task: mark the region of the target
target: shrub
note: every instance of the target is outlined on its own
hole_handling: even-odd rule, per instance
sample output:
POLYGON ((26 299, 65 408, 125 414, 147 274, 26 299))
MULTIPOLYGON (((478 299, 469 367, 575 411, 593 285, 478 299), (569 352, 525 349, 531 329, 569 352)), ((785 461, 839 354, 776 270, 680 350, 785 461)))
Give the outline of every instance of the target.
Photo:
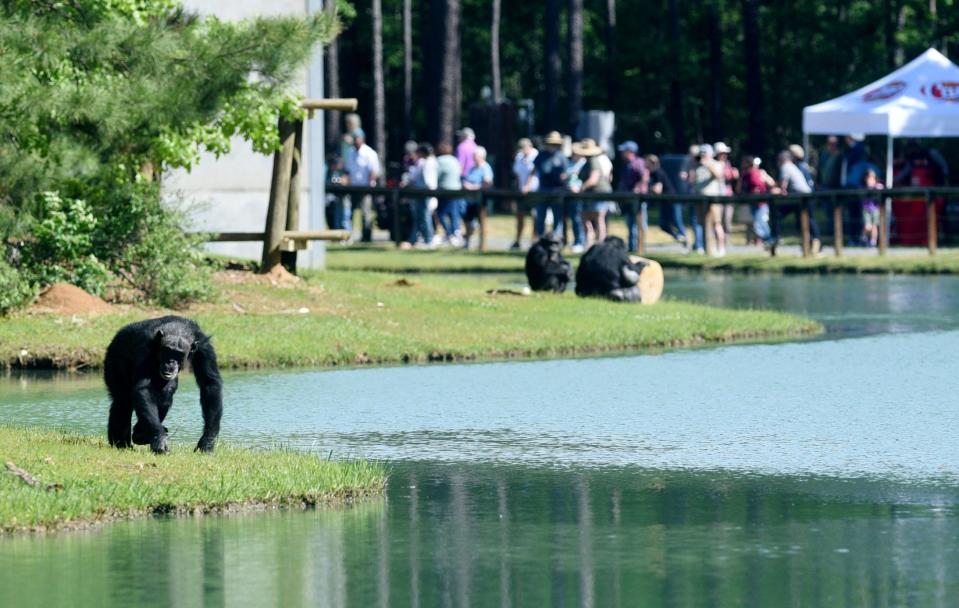
POLYGON ((10 265, 4 260, 0 258, 0 316, 5 315, 29 301, 35 293, 34 289, 20 271, 10 265))

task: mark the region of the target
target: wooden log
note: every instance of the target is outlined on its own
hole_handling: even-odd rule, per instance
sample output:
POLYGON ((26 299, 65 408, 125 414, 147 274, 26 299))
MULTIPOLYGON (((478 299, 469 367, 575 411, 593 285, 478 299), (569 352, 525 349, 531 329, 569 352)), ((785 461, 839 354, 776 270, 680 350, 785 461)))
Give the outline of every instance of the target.
POLYGON ((488 227, 487 222, 487 211, 485 198, 481 194, 479 202, 478 216, 479 226, 479 251, 485 253, 487 250, 487 231, 488 227))
POLYGON ((313 119, 316 110, 326 110, 348 112, 355 112, 358 107, 358 100, 355 98, 327 98, 325 99, 306 99, 301 102, 301 107, 308 111, 308 118, 313 119))
MULTIPOLYGON (((303 133, 303 121, 296 121, 293 126, 294 132, 294 144, 287 209, 286 226, 287 233, 299 230, 299 214, 301 199, 300 191, 301 189, 303 133)), ((297 249, 306 249, 305 242, 303 247, 295 247, 291 250, 286 247, 281 247, 281 264, 290 272, 296 275, 297 257, 297 249)), ((289 238, 288 234, 284 234, 284 243, 289 238)))
POLYGON ((936 255, 938 243, 938 236, 937 215, 935 203, 931 196, 931 194, 928 190, 926 193, 927 227, 928 249, 930 255, 936 255))
POLYGON ((638 256, 630 256, 631 263, 640 264, 646 264, 640 274, 640 278, 638 284, 641 296, 641 303, 647 305, 655 304, 661 297, 664 287, 664 275, 662 266, 654 260, 638 256))
POLYGON ((880 256, 886 255, 888 246, 888 219, 887 208, 889 199, 885 199, 884 204, 879 205, 879 235, 878 252, 880 256))
POLYGON ((281 117, 278 124, 281 145, 281 149, 274 154, 273 174, 271 181, 270 196, 266 222, 263 251, 261 261, 260 272, 265 273, 270 272, 273 268, 281 263, 281 251, 280 246, 286 226, 291 173, 295 142, 295 132, 293 123, 281 117))
POLYGON ((834 245, 836 257, 841 257, 843 254, 844 234, 843 223, 843 209, 834 196, 833 199, 833 214, 834 236, 834 245))
POLYGON ((806 199, 800 202, 800 225, 802 241, 802 257, 810 257, 812 250, 811 246, 810 223, 810 215, 806 199))

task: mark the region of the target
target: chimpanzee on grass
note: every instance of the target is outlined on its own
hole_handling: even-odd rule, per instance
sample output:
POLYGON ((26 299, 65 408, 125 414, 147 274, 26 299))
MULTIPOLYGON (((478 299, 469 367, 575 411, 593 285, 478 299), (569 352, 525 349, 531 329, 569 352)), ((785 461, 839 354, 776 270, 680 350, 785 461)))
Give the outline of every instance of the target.
POLYGON ((642 299, 637 284, 645 264, 635 264, 631 262, 624 241, 618 237, 610 236, 601 243, 594 244, 581 258, 576 274, 576 294, 580 296, 601 296, 617 301, 638 302, 642 299))
POLYGON ((219 431, 222 413, 221 378, 218 371, 216 355, 210 340, 193 321, 176 315, 132 323, 121 328, 106 350, 104 377, 112 400, 108 425, 108 440, 111 445, 120 448, 149 444, 154 453, 168 453, 167 430, 162 424, 172 404, 173 397, 178 387, 178 375, 189 359, 199 388, 205 429, 195 449, 204 452, 212 451, 219 431), (131 416, 135 411, 138 421, 131 431, 131 416))
POLYGON ((553 291, 559 293, 564 292, 572 276, 572 266, 560 255, 561 243, 545 235, 531 247, 526 256, 525 270, 528 281, 532 290, 537 291, 553 291))

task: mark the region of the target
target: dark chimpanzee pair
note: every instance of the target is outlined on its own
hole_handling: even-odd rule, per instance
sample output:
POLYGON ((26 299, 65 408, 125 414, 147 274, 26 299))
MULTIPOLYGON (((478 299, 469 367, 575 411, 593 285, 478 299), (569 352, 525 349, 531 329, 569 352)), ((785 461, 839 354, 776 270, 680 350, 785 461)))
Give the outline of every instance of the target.
POLYGON ((154 453, 168 453, 167 430, 162 424, 172 404, 173 397, 178 387, 178 375, 189 360, 199 387, 204 429, 195 450, 206 452, 212 451, 219 431, 222 413, 222 382, 218 369, 216 355, 210 340, 193 321, 178 316, 167 316, 130 324, 120 329, 108 347, 105 359, 105 381, 112 400, 108 425, 108 440, 111 445, 120 448, 149 444, 154 453), (131 429, 131 417, 135 411, 138 423, 131 429))
POLYGON ((576 274, 576 294, 580 296, 598 296, 624 302, 641 302, 641 293, 638 285, 641 273, 646 264, 631 262, 624 240, 610 235, 602 242, 592 246, 581 258, 576 274))
POLYGON ((551 291, 559 293, 564 292, 572 277, 572 268, 569 262, 564 259, 560 253, 562 243, 545 235, 531 247, 526 256, 525 271, 531 289, 535 291, 551 291))

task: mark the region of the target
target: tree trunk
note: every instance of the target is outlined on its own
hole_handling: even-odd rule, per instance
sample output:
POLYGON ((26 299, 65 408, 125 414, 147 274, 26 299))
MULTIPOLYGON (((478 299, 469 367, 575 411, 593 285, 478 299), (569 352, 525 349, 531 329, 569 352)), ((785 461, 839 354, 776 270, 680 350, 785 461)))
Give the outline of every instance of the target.
POLYGON ((445 0, 429 0, 420 3, 421 11, 421 31, 425 34, 419 38, 422 44, 423 64, 423 74, 422 79, 425 96, 425 108, 426 130, 424 135, 429 142, 440 143, 439 127, 440 123, 441 85, 443 78, 443 57, 445 38, 443 31, 445 20, 445 0))
POLYGON ((669 0, 668 10, 670 39, 673 47, 672 60, 675 62, 670 70, 670 102, 667 112, 673 133, 673 145, 676 150, 684 150, 689 143, 686 139, 683 105, 682 85, 680 80, 682 64, 686 59, 681 38, 678 0, 669 0))
POLYGON ((373 95, 374 99, 373 108, 373 129, 375 148, 382 162, 386 159, 387 139, 385 128, 385 91, 383 59, 382 20, 382 5, 381 0, 372 0, 372 23, 373 77, 373 95))
MULTIPOLYGON (((325 73, 327 81, 325 91, 330 98, 337 98, 341 97, 339 74, 339 43, 335 37, 326 48, 326 60, 325 73)), ((338 145, 342 137, 341 126, 341 112, 337 111, 324 111, 326 124, 325 130, 327 149, 339 153, 338 145)))
POLYGON ((492 0, 492 15, 490 39, 491 41, 491 60, 492 88, 493 102, 498 105, 502 98, 501 72, 500 69, 500 31, 501 9, 501 0, 492 0))
POLYGON ((402 16, 403 26, 403 39, 404 91, 404 137, 407 141, 413 137, 412 115, 412 35, 412 0, 403 0, 403 12, 402 16))
POLYGON ((758 21, 757 14, 757 4, 762 0, 742 0, 743 44, 746 88, 747 122, 747 148, 750 153, 760 155, 764 153, 765 143, 763 92, 760 55, 758 21))
POLYGON ((719 141, 724 138, 723 117, 724 112, 723 101, 723 88, 724 84, 722 46, 722 8, 718 2, 714 2, 710 6, 707 13, 708 23, 709 55, 711 93, 709 102, 710 134, 711 141, 719 141))
POLYGON ((461 62, 459 29, 460 23, 460 0, 446 0, 445 4, 443 65, 439 113, 439 142, 453 143, 458 120, 460 95, 459 89, 461 80, 461 62))
POLYGON ((605 34, 606 44, 606 75, 607 97, 607 106, 609 110, 614 111, 617 109, 617 103, 619 79, 618 68, 617 70, 618 59, 616 43, 616 24, 617 20, 616 9, 616 0, 606 0, 607 12, 607 17, 605 34))
POLYGON ((559 95, 561 64, 560 51, 560 24, 561 0, 545 0, 544 49, 545 97, 544 102, 543 131, 560 130, 559 107, 559 95))
POLYGON ((583 85, 583 0, 568 0, 568 54, 569 58, 568 79, 568 123, 570 133, 575 135, 579 121, 579 116, 582 109, 583 85))

